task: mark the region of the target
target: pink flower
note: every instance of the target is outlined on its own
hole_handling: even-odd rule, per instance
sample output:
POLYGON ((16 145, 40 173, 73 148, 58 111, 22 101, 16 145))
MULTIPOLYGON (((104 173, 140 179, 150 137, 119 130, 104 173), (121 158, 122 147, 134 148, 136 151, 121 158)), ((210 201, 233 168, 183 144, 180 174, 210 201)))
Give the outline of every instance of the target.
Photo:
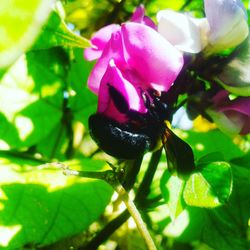
MULTIPOLYGON (((103 51, 104 48, 110 39, 112 34, 113 33, 121 29, 121 26, 117 24, 111 24, 109 25, 104 27, 95 33, 91 40, 90 40, 93 46, 90 48, 86 48, 84 52, 84 56, 86 60, 90 61, 98 59, 101 55, 103 51)), ((139 5, 136 9, 131 18, 131 21, 144 24, 156 30, 157 30, 157 26, 154 23, 149 17, 145 16, 145 10, 143 5, 139 5)))
POLYGON ((232 100, 229 99, 228 92, 223 90, 216 94, 212 100, 215 106, 207 112, 212 118, 216 124, 220 129, 226 133, 231 134, 238 134, 244 135, 250 133, 250 97, 238 97, 232 100))
POLYGON ((136 22, 144 24, 156 30, 157 30, 157 27, 153 21, 147 16, 145 16, 145 9, 143 5, 139 5, 141 6, 138 6, 133 14, 132 18, 131 16, 131 21, 134 22, 136 22))
POLYGON ((137 9, 132 19, 139 22, 128 22, 123 24, 117 28, 116 26, 103 28, 101 32, 97 32, 98 36, 106 30, 107 34, 103 35, 103 39, 96 40, 96 51, 87 51, 87 59, 96 57, 98 60, 91 73, 88 80, 88 86, 92 91, 98 95, 98 112, 102 113, 111 118, 122 123, 128 119, 124 113, 120 112, 110 94, 110 87, 114 88, 124 99, 129 109, 141 113, 148 112, 141 93, 148 93, 152 90, 158 91, 168 91, 179 73, 183 65, 183 59, 182 54, 165 39, 154 29, 147 25, 142 24, 148 22, 141 15, 143 9, 137 9))

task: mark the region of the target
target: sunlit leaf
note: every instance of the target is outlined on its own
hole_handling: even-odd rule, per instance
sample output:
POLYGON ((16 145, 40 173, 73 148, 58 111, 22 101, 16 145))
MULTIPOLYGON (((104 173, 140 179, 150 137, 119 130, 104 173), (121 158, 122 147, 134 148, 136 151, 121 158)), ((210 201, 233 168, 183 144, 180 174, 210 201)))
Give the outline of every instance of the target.
POLYGON ((56 125, 59 124, 62 114, 61 108, 63 99, 63 93, 65 73, 65 68, 61 62, 66 63, 61 49, 54 49, 53 50, 38 52, 31 52, 24 56, 24 55, 5 73, 0 81, 0 98, 1 102, 0 111, 3 124, 0 128, 1 141, 6 144, 4 148, 13 147, 17 148, 21 147, 30 146, 36 143, 43 138, 45 138, 56 125))
POLYGON ((52 8, 54 0, 43 0, 23 1, 15 0, 11 1, 7 0, 1 0, 0 23, 0 38, 1 36, 0 45, 0 68, 9 66, 15 60, 24 52, 31 46, 37 36, 40 32, 42 26, 47 19, 52 8))
POLYGON ((86 39, 72 32, 61 18, 57 12, 53 11, 46 25, 43 27, 42 32, 32 49, 42 49, 59 46, 70 47, 78 47, 82 48, 91 47, 90 42, 86 39))
POLYGON ((180 135, 185 141, 191 145, 195 155, 196 160, 197 159, 210 153, 219 152, 222 154, 225 160, 229 160, 235 157, 238 157, 244 155, 244 152, 233 142, 231 138, 227 136, 218 130, 210 130, 212 131, 204 132, 205 133, 190 131, 186 131, 181 133, 180 135))
POLYGON ((185 183, 185 181, 176 175, 170 175, 168 171, 167 172, 166 170, 161 179, 161 184, 160 182, 162 194, 165 201, 168 205, 170 213, 170 217, 171 217, 173 221, 183 210, 185 206, 185 204, 183 201, 182 196, 185 183))
POLYGON ((232 176, 231 169, 229 164, 225 162, 212 162, 206 165, 198 166, 198 172, 192 174, 187 181, 184 191, 184 199, 187 204, 191 206, 205 207, 210 208, 216 207, 221 205, 228 201, 230 195, 232 190, 232 176))
POLYGON ((84 60, 83 55, 83 49, 73 49, 73 59, 71 62, 68 78, 68 82, 69 82, 72 89, 73 94, 69 100, 69 104, 72 109, 74 113, 74 119, 81 121, 88 128, 88 117, 92 114, 96 112, 97 106, 97 96, 90 91, 87 86, 87 80, 91 70, 93 66, 93 63, 90 63, 84 60))
MULTIPOLYGON (((0 225, 1 231, 0 248, 10 250, 19 249, 24 245, 28 243, 41 245, 45 245, 81 232, 87 228, 102 213, 110 198, 112 193, 112 189, 105 182, 84 178, 64 176, 62 170, 53 168, 42 168, 43 164, 38 167, 38 162, 18 157, 9 156, 7 159, 5 154, 5 158, 0 158, 0 182, 1 186, 0 193, 0 225)), ((104 162, 93 161, 84 159, 64 163, 75 169, 92 170, 100 170, 104 167, 104 162)))

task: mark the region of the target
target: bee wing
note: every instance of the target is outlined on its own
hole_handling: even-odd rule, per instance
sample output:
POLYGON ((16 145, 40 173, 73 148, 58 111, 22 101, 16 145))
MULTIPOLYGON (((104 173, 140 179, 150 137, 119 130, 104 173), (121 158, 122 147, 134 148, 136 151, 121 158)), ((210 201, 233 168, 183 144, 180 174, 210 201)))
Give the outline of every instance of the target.
POLYGON ((176 170, 178 174, 188 174, 194 170, 195 168, 194 157, 193 152, 190 146, 176 135, 166 126, 162 134, 162 141, 164 149, 166 153, 168 166, 169 170, 172 171, 176 170))

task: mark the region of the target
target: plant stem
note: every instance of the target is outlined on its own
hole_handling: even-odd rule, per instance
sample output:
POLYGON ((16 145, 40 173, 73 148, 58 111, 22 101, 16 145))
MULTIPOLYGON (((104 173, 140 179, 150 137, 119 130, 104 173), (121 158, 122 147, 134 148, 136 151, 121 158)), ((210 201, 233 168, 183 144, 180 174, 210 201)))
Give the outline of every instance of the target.
MULTIPOLYGON (((79 250, 90 250, 88 249, 94 250, 96 249, 112 235, 123 223, 125 223, 130 216, 130 215, 127 208, 125 211, 124 211, 115 218, 108 223, 102 230, 100 230, 96 236, 84 246, 79 248, 79 250)), ((138 206, 143 208, 143 205, 145 205, 145 200, 148 193, 150 189, 149 188, 153 179, 155 173, 159 162, 162 150, 163 149, 160 149, 152 154, 147 170, 141 183, 136 194, 135 201, 137 205, 138 206)))
POLYGON ((127 209, 134 220, 140 233, 142 236, 147 246, 148 250, 157 250, 157 249, 153 240, 139 212, 131 198, 130 199, 129 195, 124 188, 120 185, 119 185, 112 186, 118 194, 119 196, 125 204, 127 208, 127 209))
POLYGON ((103 229, 101 229, 95 237, 85 245, 81 247, 78 247, 78 250, 95 250, 104 242, 109 238, 111 234, 115 232, 121 225, 127 221, 130 216, 130 214, 127 209, 124 211, 115 218, 108 223, 103 229))
POLYGON ((64 170, 64 174, 69 175, 82 176, 80 177, 92 178, 101 179, 105 181, 112 186, 114 190, 118 193, 119 197, 124 203, 125 204, 128 211, 134 220, 136 224, 138 229, 142 236, 148 248, 148 250, 155 250, 157 249, 151 236, 142 218, 133 201, 129 196, 129 195, 122 185, 120 183, 118 179, 117 173, 111 170, 103 171, 103 172, 81 171, 71 170, 64 166, 62 166, 64 170))
POLYGON ((153 153, 150 161, 146 172, 142 181, 138 189, 136 196, 135 201, 140 201, 146 198, 150 190, 150 185, 153 180, 153 178, 157 169, 160 159, 162 151, 162 148, 157 151, 153 153))

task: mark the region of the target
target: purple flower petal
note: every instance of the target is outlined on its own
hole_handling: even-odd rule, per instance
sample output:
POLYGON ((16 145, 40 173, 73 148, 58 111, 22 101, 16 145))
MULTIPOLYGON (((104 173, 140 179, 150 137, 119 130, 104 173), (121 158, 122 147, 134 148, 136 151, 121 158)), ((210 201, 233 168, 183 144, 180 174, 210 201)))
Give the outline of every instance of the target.
POLYGON ((156 30, 157 30, 157 27, 153 21, 149 17, 145 16, 145 9, 143 5, 139 5, 136 9, 131 18, 131 22, 134 22, 141 23, 150 27, 156 30))
POLYGON ((114 59, 117 65, 121 64, 125 64, 123 53, 123 46, 120 31, 116 31, 118 32, 113 33, 110 40, 109 41, 105 47, 101 56, 94 67, 88 79, 88 86, 94 93, 98 94, 98 92, 101 80, 106 70, 110 60, 114 59))
POLYGON ((238 131, 238 133, 242 134, 246 134, 250 132, 250 97, 239 97, 233 100, 230 100, 228 96, 228 92, 223 90, 223 91, 218 92, 214 98, 213 97, 214 106, 214 110, 215 110, 220 113, 216 114, 215 112, 210 112, 210 114, 217 124, 221 129, 226 131, 229 133, 234 133, 238 131), (224 117, 223 119, 223 114, 227 117, 227 121, 224 117))
POLYGON ((118 111, 110 96, 109 91, 109 86, 113 86, 116 90, 120 92, 126 101, 128 105, 129 110, 139 111, 138 112, 144 113, 148 110, 145 107, 144 102, 139 89, 138 89, 131 83, 126 79, 124 77, 121 71, 117 67, 114 62, 114 60, 111 60, 108 65, 107 69, 101 81, 99 92, 98 97, 99 95, 98 102, 98 113, 102 113, 111 118, 119 122, 123 122, 127 120, 126 114, 123 114, 118 111))
POLYGON ((116 24, 113 24, 106 26, 101 29, 95 33, 93 37, 91 38, 91 42, 93 46, 94 47, 88 48, 86 48, 84 52, 84 56, 86 60, 91 61, 99 58, 101 55, 103 51, 103 50, 110 39, 113 32, 120 30, 120 25, 116 24))
POLYGON ((127 63, 138 72, 139 76, 144 80, 146 85, 150 88, 160 91, 166 91, 169 89, 179 73, 183 65, 183 57, 181 53, 158 33, 154 30, 142 24, 136 23, 126 23, 122 25, 122 33, 124 44, 126 51, 126 55, 127 63))

